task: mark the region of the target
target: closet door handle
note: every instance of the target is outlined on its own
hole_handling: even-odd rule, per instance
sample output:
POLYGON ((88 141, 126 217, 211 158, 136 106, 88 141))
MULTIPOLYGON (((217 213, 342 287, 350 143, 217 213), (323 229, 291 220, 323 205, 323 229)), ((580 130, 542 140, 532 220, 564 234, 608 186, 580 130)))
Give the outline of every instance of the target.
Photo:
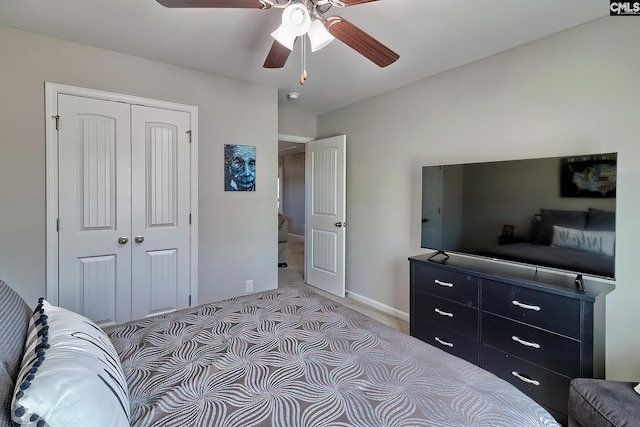
POLYGON ((129 240, 128 237, 123 236, 123 237, 118 238, 118 242, 120 245, 124 245, 127 244, 129 240))
POLYGON ((135 242, 139 244, 143 242, 144 240, 144 236, 136 236, 134 239, 135 242))

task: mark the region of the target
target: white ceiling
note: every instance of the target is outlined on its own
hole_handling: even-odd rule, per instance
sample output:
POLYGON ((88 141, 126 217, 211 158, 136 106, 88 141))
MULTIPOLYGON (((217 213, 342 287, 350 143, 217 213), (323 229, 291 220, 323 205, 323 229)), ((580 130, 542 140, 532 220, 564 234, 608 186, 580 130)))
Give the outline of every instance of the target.
POLYGON ((296 48, 283 69, 263 69, 262 65, 272 42, 270 34, 279 24, 282 9, 259 10, 247 9, 168 9, 151 0, 0 0, 0 24, 103 48, 278 88, 280 103, 285 103, 287 92, 296 91, 302 95, 294 104, 297 109, 312 114, 320 114, 489 56, 609 14, 607 4, 601 0, 381 0, 340 9, 333 7, 325 16, 340 15, 400 54, 400 59, 389 67, 380 68, 337 40, 320 51, 307 54, 308 79, 304 86, 299 86, 300 54, 296 48))

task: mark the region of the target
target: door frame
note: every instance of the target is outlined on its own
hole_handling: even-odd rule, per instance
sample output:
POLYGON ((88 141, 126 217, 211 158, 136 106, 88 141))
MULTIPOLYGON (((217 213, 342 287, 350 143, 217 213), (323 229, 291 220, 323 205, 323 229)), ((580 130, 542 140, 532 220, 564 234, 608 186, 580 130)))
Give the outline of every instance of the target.
MULTIPOLYGON (((305 137, 293 135, 283 134, 278 134, 278 141, 287 142, 306 144, 314 140, 314 138, 309 137, 305 137)), ((307 184, 306 169, 305 172, 305 215, 304 234, 305 242, 308 235, 308 230, 306 222, 306 214, 307 194, 306 196, 307 188, 307 184)), ((306 284, 306 273, 307 257, 308 255, 306 250, 304 251, 303 268, 303 278, 306 284)), ((306 152, 307 148, 305 145, 305 170, 306 168, 306 152)))
MULTIPOLYGON (((305 147, 305 212, 304 239, 305 239, 303 267, 303 280, 307 283, 306 279, 307 277, 307 266, 310 260, 309 257, 309 252, 306 247, 307 241, 309 235, 310 225, 308 219, 310 199, 309 189, 310 185, 310 180, 307 169, 307 161, 306 157, 308 148, 305 147)), ((300 136, 283 134, 278 134, 278 141, 308 144, 316 140, 317 138, 304 137, 300 136)), ((345 297, 348 292, 346 289, 346 260, 345 263, 345 297)), ((345 260, 346 258, 346 238, 345 240, 345 260)), ((345 165, 345 176, 346 174, 346 163, 345 165)), ((345 211, 346 209, 346 199, 345 201, 345 211)))
POLYGON ((123 103, 140 105, 157 108, 187 112, 190 117, 191 138, 190 171, 190 209, 191 213, 189 291, 191 297, 190 306, 197 305, 198 301, 198 125, 198 107, 122 94, 60 84, 45 81, 45 137, 46 179, 46 246, 45 250, 46 270, 45 283, 46 299, 54 305, 58 304, 59 281, 58 276, 58 259, 59 237, 57 229, 59 188, 58 183, 58 132, 56 127, 57 119, 57 101, 58 95, 63 94, 123 103))

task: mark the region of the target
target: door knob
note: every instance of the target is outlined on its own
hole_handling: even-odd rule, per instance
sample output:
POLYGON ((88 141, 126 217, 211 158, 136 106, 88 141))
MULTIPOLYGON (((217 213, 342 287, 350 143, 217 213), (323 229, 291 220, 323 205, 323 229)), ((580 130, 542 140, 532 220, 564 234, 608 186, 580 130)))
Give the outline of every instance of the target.
POLYGON ((341 222, 336 222, 335 225, 337 227, 342 227, 343 225, 343 223, 341 222))
POLYGON ((120 245, 124 245, 128 243, 129 239, 128 238, 123 236, 123 237, 118 238, 118 242, 120 245))
POLYGON ((138 244, 143 242, 144 240, 144 236, 136 236, 134 239, 135 242, 138 243, 138 244))

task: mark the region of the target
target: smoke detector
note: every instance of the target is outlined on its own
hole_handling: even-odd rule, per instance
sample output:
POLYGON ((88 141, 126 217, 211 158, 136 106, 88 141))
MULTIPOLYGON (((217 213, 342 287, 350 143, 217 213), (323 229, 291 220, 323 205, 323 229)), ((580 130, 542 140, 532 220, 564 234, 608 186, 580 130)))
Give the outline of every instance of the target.
POLYGON ((287 98, 290 100, 297 100, 299 98, 300 94, 301 93, 295 92, 290 92, 287 94, 287 98))

